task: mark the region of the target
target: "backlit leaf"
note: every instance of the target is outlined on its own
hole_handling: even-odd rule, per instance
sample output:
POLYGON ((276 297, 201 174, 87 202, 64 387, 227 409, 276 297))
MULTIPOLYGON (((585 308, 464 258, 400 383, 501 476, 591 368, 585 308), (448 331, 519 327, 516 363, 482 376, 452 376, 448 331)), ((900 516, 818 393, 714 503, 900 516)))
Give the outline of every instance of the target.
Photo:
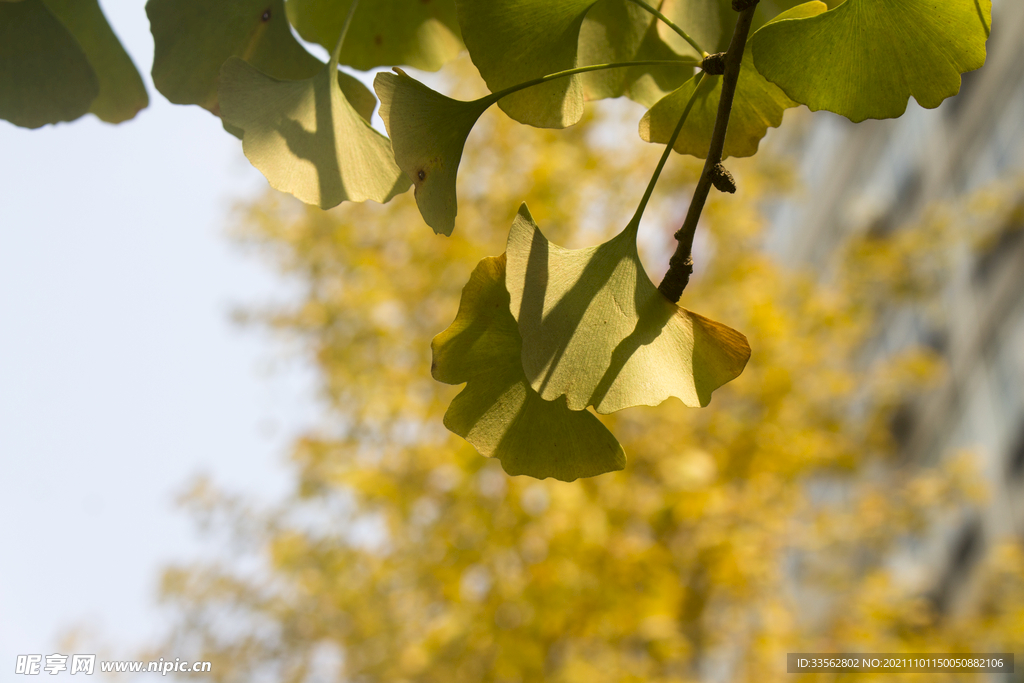
MULTIPOLYGON (((629 61, 678 59, 678 55, 660 39, 653 15, 637 5, 623 0, 600 0, 587 13, 580 31, 578 61, 582 65, 629 61)), ((648 107, 692 76, 693 68, 683 64, 672 66, 642 66, 595 71, 582 75, 585 100, 595 100, 625 95, 648 107)))
MULTIPOLYGON (((731 0, 664 0, 660 10, 677 25, 681 27, 709 53, 723 51, 727 48, 736 14, 731 7, 731 0)), ((687 42, 668 25, 659 21, 657 27, 660 38, 677 53, 702 58, 704 55, 697 55, 693 47, 687 42)))
POLYGON ((71 33, 46 7, 41 0, 0 3, 0 117, 22 127, 36 128, 46 124, 74 120, 87 112, 100 91, 100 83, 83 50, 71 33))
POLYGON ((570 410, 581 410, 590 404, 603 414, 638 405, 657 405, 674 395, 691 407, 707 405, 714 390, 741 374, 751 352, 743 334, 677 306, 659 292, 644 271, 636 248, 636 224, 630 224, 622 233, 600 246, 571 251, 550 243, 535 224, 524 203, 512 225, 507 246, 508 269, 506 284, 523 341, 522 365, 532 387, 547 401, 566 396, 570 410))
POLYGON ((494 102, 486 98, 469 102, 451 99, 423 85, 397 68, 395 73, 380 72, 375 78, 374 86, 381 103, 380 114, 391 137, 395 159, 401 169, 413 182, 417 204, 424 219, 437 233, 451 235, 457 213, 456 176, 466 140, 479 116, 494 102))
POLYGON ((451 384, 467 383, 466 387, 453 401, 444 418, 445 426, 474 445, 482 455, 498 458, 507 473, 568 481, 623 469, 626 460, 622 448, 603 424, 589 411, 569 411, 564 398, 546 402, 529 386, 520 361, 522 344, 516 322, 509 311, 509 296, 505 286, 506 257, 502 256, 482 259, 464 289, 458 313, 452 325, 432 340, 432 375, 439 381, 451 384))
POLYGON ((89 111, 102 120, 111 123, 119 123, 130 119, 148 105, 148 96, 141 77, 134 64, 114 33, 96 0, 45 0, 47 7, 73 35, 84 52, 98 79, 99 85, 99 94, 92 102, 89 111))
MULTIPOLYGON (((230 56, 240 57, 266 75, 278 79, 296 81, 313 77, 323 69, 323 63, 307 52, 292 36, 282 0, 242 0, 230 2, 209 2, 205 0, 149 0, 146 6, 155 46, 152 74, 157 89, 170 101, 177 104, 197 104, 219 115, 217 83, 221 67, 230 56)), ((359 81, 342 73, 339 77, 345 95, 360 114, 369 119, 375 104, 375 98, 359 81)))
POLYGON ((991 0, 848 0, 836 8, 815 17, 776 22, 758 32, 751 45, 758 72, 784 90, 788 96, 814 110, 826 109, 856 121, 872 118, 890 118, 902 115, 912 95, 922 107, 933 108, 960 90, 960 74, 979 68, 985 63, 987 37, 991 26, 991 0))
MULTIPOLYGON (((565 0, 557 3, 546 0, 457 0, 458 15, 463 37, 472 59, 492 92, 552 73, 577 67, 577 52, 580 29, 587 11, 597 0, 565 0)), ((552 81, 511 95, 501 100, 499 105, 512 119, 537 127, 558 128, 570 126, 578 122, 583 112, 583 89, 581 77, 577 75, 552 81)))
MULTIPOLYGON (((727 51, 738 15, 732 8, 732 0, 665 0, 659 9, 676 24, 684 29, 710 54, 727 51)), ((751 28, 754 32, 768 21, 777 18, 780 14, 801 4, 801 0, 759 0, 751 28)), ((667 24, 659 21, 654 23, 661 39, 680 55, 697 56, 693 48, 667 24)), ((840 0, 829 0, 834 6, 840 0)))
MULTIPOLYGON (((463 46, 460 39, 454 0, 377 0, 373 2, 364 2, 356 9, 343 46, 340 63, 367 70, 380 66, 408 65, 419 69, 434 71, 457 56, 463 46)), ((332 52, 337 42, 352 0, 287 0, 288 17, 298 32, 306 41, 318 43, 332 52)))
POLYGON ((395 164, 390 141, 371 127, 346 98, 338 84, 336 63, 332 60, 312 78, 298 81, 277 80, 238 58, 233 56, 223 66, 220 77, 221 115, 228 124, 243 131, 243 151, 252 164, 262 172, 275 189, 290 193, 307 203, 329 208, 347 200, 360 202, 368 199, 382 203, 409 188, 410 181, 395 164))
MULTIPOLYGON (((474 63, 493 93, 550 74, 584 65, 647 59, 680 59, 656 36, 650 15, 624 0, 463 0, 457 0, 459 19, 463 37, 474 63)), ((691 66, 683 60, 678 67, 632 67, 561 78, 508 95, 499 101, 499 106, 513 119, 536 127, 561 128, 575 124, 582 116, 584 100, 627 94, 642 101, 652 100, 652 83, 661 83, 662 91, 692 75, 691 66), (635 90, 630 87, 637 79, 645 81, 635 90)))
MULTIPOLYGON (((788 97, 778 87, 764 79, 756 70, 749 48, 744 53, 735 99, 728 126, 723 157, 747 157, 756 154, 760 142, 769 128, 781 125, 785 109, 800 105, 788 97)), ((707 157, 714 128, 722 89, 723 76, 705 76, 707 83, 701 89, 685 125, 674 146, 677 152, 703 158, 707 157)), ((647 141, 663 144, 667 143, 695 88, 695 78, 691 80, 655 104, 641 119, 639 130, 641 138, 647 141)), ((813 0, 778 16, 776 20, 813 16, 825 12, 827 8, 824 3, 813 0)))

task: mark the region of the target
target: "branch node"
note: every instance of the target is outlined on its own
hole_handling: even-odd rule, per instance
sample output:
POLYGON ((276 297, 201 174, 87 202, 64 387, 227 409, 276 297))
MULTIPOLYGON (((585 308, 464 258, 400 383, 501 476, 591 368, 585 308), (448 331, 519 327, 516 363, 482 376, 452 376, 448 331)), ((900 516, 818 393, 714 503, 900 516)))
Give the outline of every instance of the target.
POLYGON ((724 166, 720 161, 712 167, 710 171, 710 178, 714 187, 721 192, 730 193, 735 193, 737 188, 735 181, 732 175, 724 166))
POLYGON ((726 61, 726 51, 706 56, 701 63, 702 70, 709 75, 722 75, 725 73, 726 61))
POLYGON ((732 9, 737 12, 741 12, 757 4, 759 0, 732 0, 732 9))
POLYGON ((685 289, 693 272, 693 262, 692 255, 688 254, 684 257, 674 255, 670 260, 670 265, 668 273, 661 283, 658 288, 661 293, 672 302, 678 302, 682 293, 685 289))
POLYGON ((673 302, 677 302, 688 281, 692 266, 684 267, 687 263, 692 264, 691 255, 694 237, 700 217, 713 184, 720 190, 731 192, 735 191, 735 182, 721 164, 729 120, 742 65, 742 59, 758 0, 734 0, 734 7, 743 7, 738 17, 725 61, 725 71, 721 84, 722 88, 713 132, 706 160, 682 227, 676 234, 677 243, 675 253, 670 261, 670 267, 658 290, 673 302))

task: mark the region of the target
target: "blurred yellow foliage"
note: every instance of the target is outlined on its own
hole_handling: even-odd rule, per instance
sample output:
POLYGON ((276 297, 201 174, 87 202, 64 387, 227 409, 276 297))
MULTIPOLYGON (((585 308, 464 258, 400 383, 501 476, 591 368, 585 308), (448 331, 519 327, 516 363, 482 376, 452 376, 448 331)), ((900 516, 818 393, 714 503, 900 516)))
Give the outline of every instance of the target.
MULTIPOLYGON (((677 401, 606 417, 629 457, 625 471, 569 484, 512 477, 441 427, 441 416, 457 389, 430 380, 430 339, 454 318, 461 288, 481 256, 501 253, 515 210, 524 198, 553 241, 573 247, 596 242, 625 224, 648 179, 659 149, 633 143, 613 113, 560 132, 525 129, 490 111, 470 140, 463 166, 458 223, 453 238, 433 237, 407 194, 384 206, 348 204, 326 213, 272 193, 243 209, 239 236, 303 289, 298 300, 248 314, 306 347, 321 376, 328 421, 321 433, 310 433, 294 443, 295 493, 280 506, 259 511, 201 484, 188 500, 200 515, 222 515, 235 537, 225 560, 167 570, 162 593, 181 617, 160 652, 212 661, 217 681, 357 681, 654 683, 695 680, 784 680, 786 652, 1013 651, 1024 630, 1024 560, 1019 546, 1000 547, 981 561, 971 607, 955 613, 939 610, 933 595, 936 561, 920 557, 934 521, 971 505, 981 494, 967 458, 934 468, 901 461, 889 426, 896 411, 942 372, 932 353, 915 347, 884 356, 866 352, 887 310, 933 293, 940 282, 952 221, 941 210, 892 237, 863 237, 841 255, 825 282, 781 269, 762 251, 763 207, 791 189, 785 164, 769 154, 731 165, 742 192, 711 201, 695 277, 680 303, 746 333, 754 352, 747 369, 703 410, 686 409, 677 401)), ((676 157, 663 178, 640 240, 659 251, 681 219, 683 197, 700 169, 676 157)))

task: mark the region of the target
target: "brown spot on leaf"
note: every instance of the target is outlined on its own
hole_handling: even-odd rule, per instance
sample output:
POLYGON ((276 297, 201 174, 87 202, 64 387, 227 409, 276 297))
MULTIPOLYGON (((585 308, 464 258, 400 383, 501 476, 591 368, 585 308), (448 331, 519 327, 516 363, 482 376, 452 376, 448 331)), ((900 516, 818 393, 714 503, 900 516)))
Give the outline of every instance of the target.
POLYGON ((417 172, 417 176, 420 181, 422 181, 425 179, 426 175, 425 170, 421 169, 417 172))
POLYGON ((379 46, 382 44, 383 40, 382 35, 378 34, 374 36, 374 41, 375 45, 379 46))
POLYGON ((272 15, 272 13, 271 8, 267 8, 262 14, 261 19, 264 23, 265 22, 269 21, 272 15))

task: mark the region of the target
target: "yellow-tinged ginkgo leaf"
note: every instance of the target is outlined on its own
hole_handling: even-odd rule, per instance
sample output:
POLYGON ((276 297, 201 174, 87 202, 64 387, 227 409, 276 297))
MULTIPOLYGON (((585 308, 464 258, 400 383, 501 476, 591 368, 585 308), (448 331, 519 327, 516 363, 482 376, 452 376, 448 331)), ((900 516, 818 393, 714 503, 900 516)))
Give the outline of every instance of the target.
MULTIPOLYGON (((757 152, 759 143, 769 128, 781 125, 785 109, 800 105, 787 97, 782 90, 759 74, 756 70, 749 47, 744 53, 726 137, 723 157, 751 157, 757 152)), ((698 92, 686 124, 673 146, 675 151, 701 158, 707 157, 716 120, 723 80, 721 76, 705 75, 706 84, 698 92)), ((656 103, 642 118, 639 125, 640 137, 646 141, 663 144, 668 142, 697 85, 695 77, 656 103)), ((779 15, 772 21, 814 16, 826 11, 827 7, 823 2, 812 0, 779 15)))
MULTIPOLYGON (((462 49, 454 0, 376 0, 357 7, 340 56, 340 63, 365 71, 380 66, 406 65, 433 72, 456 57, 462 49)), ((289 19, 302 38, 320 44, 330 51, 336 46, 347 13, 353 0, 288 0, 286 7, 289 19)))
POLYGON ((936 108, 943 100, 960 92, 961 74, 982 67, 986 58, 986 42, 991 28, 991 0, 849 0, 818 16, 779 21, 763 28, 752 39, 751 46, 756 69, 767 79, 780 87, 788 96, 816 111, 826 109, 856 121, 902 116, 912 95, 923 108, 936 108))
POLYGON ((466 387, 452 402, 444 418, 445 426, 471 443, 482 455, 498 458, 509 475, 523 474, 542 479, 548 477, 569 481, 624 468, 625 456, 621 446, 603 424, 589 411, 570 411, 564 398, 546 402, 529 386, 520 361, 522 344, 516 322, 509 310, 509 296, 505 286, 506 257, 502 256, 483 259, 473 272, 463 291, 458 314, 449 328, 435 337, 432 343, 432 375, 439 381, 451 384, 467 383, 466 387))
POLYGON ((326 209, 345 201, 371 200, 382 203, 408 189, 410 182, 395 163, 390 141, 374 129, 346 98, 338 82, 336 54, 314 77, 297 81, 277 80, 237 57, 229 58, 221 70, 219 91, 222 117, 227 124, 243 131, 243 151, 252 164, 261 171, 276 189, 292 194, 303 201, 326 209))
POLYGON ((512 314, 516 317, 523 342, 522 365, 531 386, 547 401, 565 396, 572 411, 592 406, 601 414, 639 405, 655 406, 674 395, 691 407, 707 405, 714 390, 741 374, 751 352, 745 337, 731 328, 677 306, 662 295, 647 276, 640 261, 636 245, 637 223, 633 222, 616 237, 596 247, 568 250, 548 242, 523 204, 513 223, 507 245, 508 270, 506 280, 512 314))
POLYGON ((451 235, 457 212, 456 176, 466 139, 481 114, 493 103, 493 99, 485 98, 468 102, 449 98, 423 85, 397 68, 395 73, 380 72, 375 78, 374 86, 381 103, 380 114, 391 137, 395 159, 401 169, 412 181, 418 207, 426 223, 437 233, 451 235))

